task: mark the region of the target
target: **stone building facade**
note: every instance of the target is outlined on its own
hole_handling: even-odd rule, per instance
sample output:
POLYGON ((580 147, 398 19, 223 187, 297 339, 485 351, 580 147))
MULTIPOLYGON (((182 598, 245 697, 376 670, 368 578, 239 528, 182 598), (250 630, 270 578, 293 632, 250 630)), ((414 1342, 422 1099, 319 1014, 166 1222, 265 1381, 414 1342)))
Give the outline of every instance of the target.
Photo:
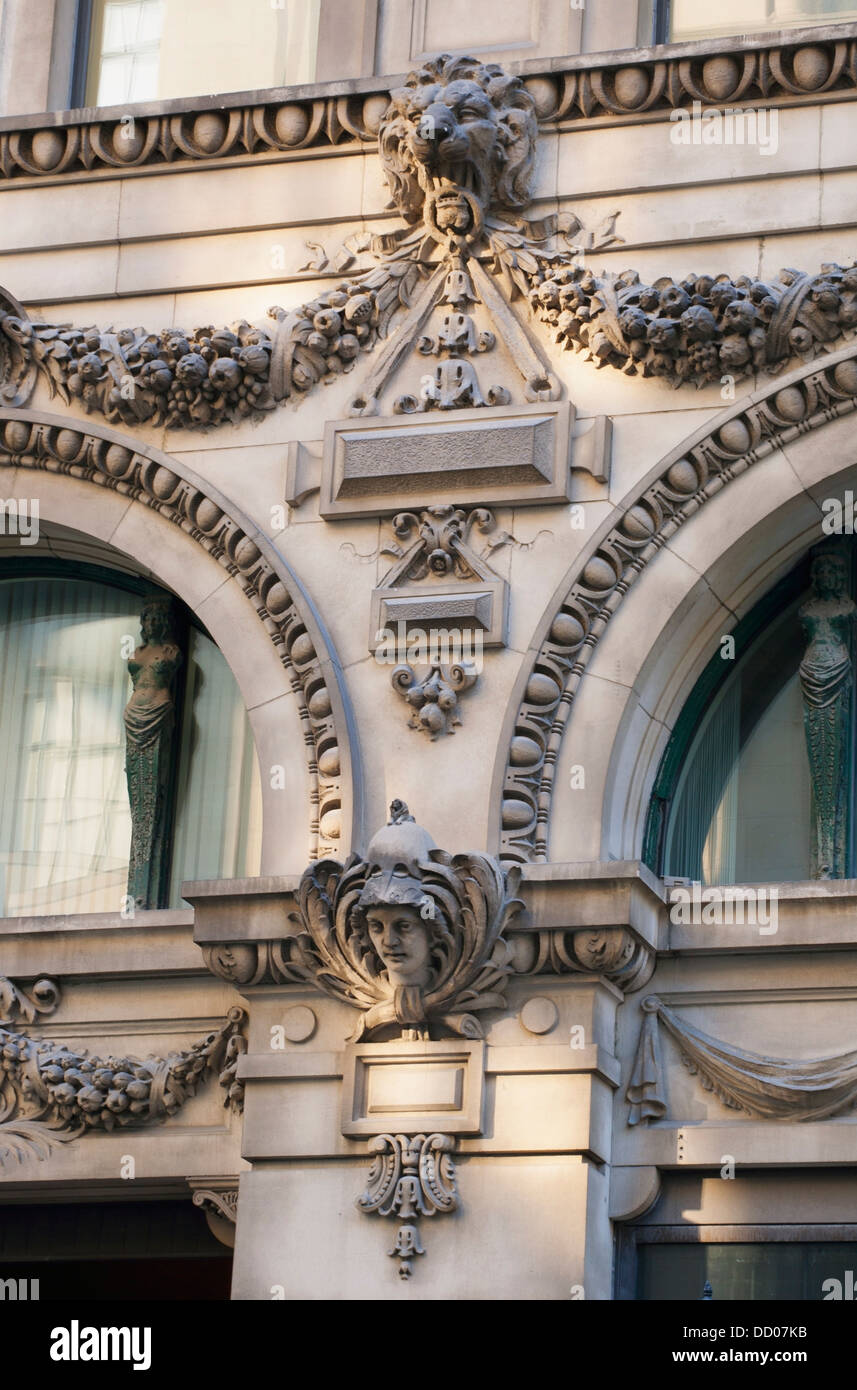
POLYGON ((857 993, 854 779, 854 412, 857 395, 854 126, 857 91, 857 8, 836 1, 723 5, 710 25, 691 3, 446 0, 252 0, 238 35, 235 6, 4 0, 0 9, 0 453, 4 807, 0 818, 1 1274, 76 1275, 99 1298, 108 1284, 232 1299, 649 1299, 827 1297, 854 1255, 857 1062, 848 1022, 857 993))

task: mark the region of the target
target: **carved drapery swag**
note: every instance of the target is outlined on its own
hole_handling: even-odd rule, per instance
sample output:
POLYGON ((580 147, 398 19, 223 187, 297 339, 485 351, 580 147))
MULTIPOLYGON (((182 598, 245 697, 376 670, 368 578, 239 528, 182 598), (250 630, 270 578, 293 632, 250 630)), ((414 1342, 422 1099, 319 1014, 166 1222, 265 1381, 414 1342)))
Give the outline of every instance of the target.
MULTIPOLYGON (((472 58, 441 56, 413 72, 392 95, 378 132, 380 162, 406 228, 369 240, 375 266, 340 282, 296 310, 271 309, 266 326, 240 322, 218 330, 83 329, 30 322, 10 298, 0 299, 0 392, 10 404, 25 404, 40 374, 52 393, 104 415, 111 424, 203 428, 256 414, 290 398, 300 400, 316 383, 334 381, 385 338, 398 311, 405 311, 402 338, 415 338, 450 278, 468 267, 480 298, 492 312, 517 299, 525 315, 547 326, 561 348, 581 351, 598 366, 697 386, 781 369, 791 358, 812 358, 857 326, 857 268, 825 263, 816 274, 787 268, 769 279, 711 273, 643 282, 635 271, 596 275, 579 262, 580 253, 615 245, 614 215, 598 233, 588 232, 570 212, 532 223, 520 216, 529 204, 538 128, 534 99, 520 79, 472 58)), ((431 403, 447 409, 475 403, 473 365, 460 360, 463 349, 437 368, 439 385, 431 403)), ((560 386, 533 363, 538 361, 525 334, 506 309, 506 326, 516 338, 528 400, 555 398, 560 386)), ((351 405, 358 415, 378 409, 370 388, 351 405)))
POLYGON ((216 1073, 225 1092, 224 1104, 239 1111, 243 1103, 243 1085, 237 1078, 237 1060, 246 1045, 242 1032, 247 1017, 243 1009, 231 1008, 223 1025, 189 1050, 143 1061, 131 1058, 95 1058, 46 1039, 33 1039, 24 1034, 0 1028, 0 1166, 9 1156, 21 1161, 29 1154, 44 1159, 54 1143, 74 1140, 89 1130, 110 1131, 118 1127, 136 1127, 162 1122, 176 1114, 210 1076, 216 1073))
POLYGON ((173 694, 176 674, 182 662, 182 654, 174 638, 174 611, 170 598, 156 595, 145 602, 141 617, 142 642, 127 663, 134 690, 123 713, 126 735, 126 772, 132 823, 128 894, 137 908, 158 908, 164 905, 169 867, 169 837, 171 826, 169 798, 175 755, 175 708, 173 694))
POLYGON ((630 1108, 628 1125, 666 1118, 667 1109, 658 1025, 659 1021, 678 1046, 683 1063, 692 1075, 698 1075, 703 1089, 714 1092, 726 1107, 763 1120, 816 1121, 843 1113, 857 1105, 857 1050, 828 1058, 803 1061, 766 1057, 742 1050, 706 1034, 687 1023, 656 996, 648 996, 642 1003, 644 1016, 634 1065, 626 1093, 630 1108))
POLYGON ((478 1014, 487 1009, 505 1007, 505 987, 512 968, 512 952, 502 933, 522 905, 513 895, 520 875, 515 868, 507 876, 494 858, 477 852, 452 856, 437 848, 427 832, 416 825, 403 802, 392 802, 390 822, 372 839, 365 860, 354 854, 344 866, 330 859, 310 866, 303 875, 298 892, 300 933, 288 940, 288 957, 282 977, 311 983, 325 993, 362 1011, 353 1041, 393 1026, 406 1038, 427 1039, 433 1023, 472 1039, 484 1035, 478 1014))
POLYGON ((813 595, 799 612, 809 643, 799 670, 804 703, 804 720, 812 790, 811 825, 812 829, 811 872, 814 879, 844 878, 847 872, 849 776, 852 734, 853 664, 853 627, 857 607, 849 596, 849 561, 845 551, 825 548, 814 555, 812 566, 813 595))

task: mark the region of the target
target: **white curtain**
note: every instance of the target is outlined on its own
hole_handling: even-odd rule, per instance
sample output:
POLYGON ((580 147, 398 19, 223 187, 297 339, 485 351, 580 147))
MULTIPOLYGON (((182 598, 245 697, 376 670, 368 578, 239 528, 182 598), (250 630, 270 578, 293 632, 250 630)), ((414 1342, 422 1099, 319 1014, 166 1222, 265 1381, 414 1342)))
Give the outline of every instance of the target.
POLYGON ((122 638, 138 632, 139 599, 135 595, 89 582, 47 579, 0 582, 0 747, 4 768, 2 800, 0 804, 0 916, 120 911, 126 887, 130 834, 130 818, 124 768, 123 710, 130 686, 121 651, 122 638))
POLYGON ((181 905, 181 881, 208 878, 252 876, 258 872, 261 841, 261 790, 254 741, 237 684, 219 649, 201 632, 191 628, 188 644, 185 701, 182 723, 182 756, 177 794, 170 895, 171 905, 181 905))
MULTIPOLYGON (((139 595, 80 579, 41 578, 0 581, 0 756, 4 773, 0 802, 0 917, 121 911, 126 893, 131 827, 126 780, 123 710, 131 692, 126 656, 139 642, 139 595)), ((191 627, 180 681, 186 680, 176 804, 170 903, 181 905, 179 886, 183 879, 253 875, 258 872, 261 838, 261 792, 256 756, 247 716, 235 681, 221 653, 206 635, 191 627)))

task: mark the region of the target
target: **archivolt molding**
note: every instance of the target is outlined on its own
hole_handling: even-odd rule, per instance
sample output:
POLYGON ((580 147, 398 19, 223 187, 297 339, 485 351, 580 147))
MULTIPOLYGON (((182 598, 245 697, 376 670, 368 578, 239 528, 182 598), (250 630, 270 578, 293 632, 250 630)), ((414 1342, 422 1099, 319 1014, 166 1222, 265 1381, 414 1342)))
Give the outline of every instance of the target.
MULTIPOLYGON (((50 121, 43 117, 18 118, 0 130, 0 181, 77 179, 111 171, 179 171, 199 162, 223 164, 280 158, 311 149, 356 148, 376 138, 390 93, 385 84, 370 82, 355 84, 352 93, 329 95, 288 88, 263 103, 246 94, 161 104, 154 112, 149 106, 103 112, 89 119, 81 113, 57 113, 50 121)), ((830 99, 857 88, 857 41, 852 24, 806 28, 779 42, 722 40, 642 51, 605 61, 585 55, 545 72, 527 71, 522 76, 543 125, 655 115, 698 102, 719 104, 772 103, 830 99)))
POLYGON ((513 862, 545 862, 548 857, 549 828, 556 764, 579 684, 600 639, 631 585, 681 525, 735 478, 797 436, 813 431, 857 408, 857 346, 850 345, 821 365, 797 370, 778 385, 727 410, 668 455, 618 507, 580 557, 550 603, 518 682, 501 743, 503 761, 495 773, 495 787, 500 788, 500 857, 513 862))
POLYGON ((310 787, 310 858, 329 852, 350 836, 351 797, 352 757, 349 720, 337 665, 328 638, 295 574, 260 531, 216 490, 180 462, 148 446, 134 446, 113 430, 88 427, 47 414, 0 408, 0 465, 65 475, 109 489, 146 506, 183 531, 215 559, 243 590, 276 650, 297 701, 306 750, 310 787))

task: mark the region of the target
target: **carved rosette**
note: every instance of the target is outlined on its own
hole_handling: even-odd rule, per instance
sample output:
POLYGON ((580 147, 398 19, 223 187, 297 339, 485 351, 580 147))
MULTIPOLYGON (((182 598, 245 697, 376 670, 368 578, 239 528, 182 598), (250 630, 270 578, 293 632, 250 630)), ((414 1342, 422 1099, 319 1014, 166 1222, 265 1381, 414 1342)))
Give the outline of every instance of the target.
POLYGON ((459 1205, 453 1157, 456 1139, 448 1135, 435 1133, 412 1136, 384 1134, 374 1139, 368 1144, 373 1157, 365 1191, 356 1201, 357 1208, 367 1214, 375 1213, 399 1221, 394 1243, 387 1255, 399 1259, 399 1276, 407 1280, 412 1274, 414 1257, 425 1253, 417 1224, 420 1218, 455 1212, 459 1205))

